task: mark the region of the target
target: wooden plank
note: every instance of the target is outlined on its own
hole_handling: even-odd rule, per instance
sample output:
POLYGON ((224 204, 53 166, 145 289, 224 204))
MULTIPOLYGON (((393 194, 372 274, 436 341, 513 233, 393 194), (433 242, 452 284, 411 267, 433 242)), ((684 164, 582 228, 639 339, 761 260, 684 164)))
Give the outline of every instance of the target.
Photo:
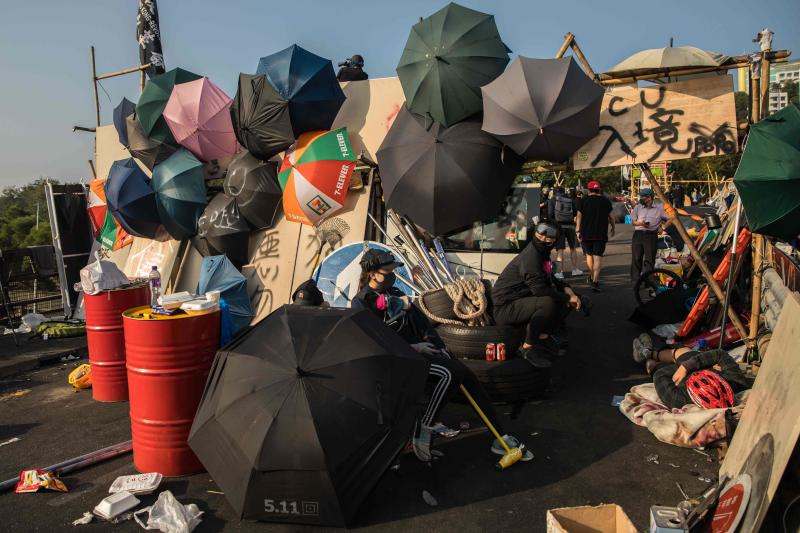
POLYGON ((747 472, 753 479, 753 492, 740 531, 758 531, 770 502, 774 496, 784 471, 800 434, 800 397, 797 393, 800 388, 800 351, 797 347, 800 340, 800 294, 793 292, 786 297, 778 322, 739 423, 720 471, 720 475, 736 476, 747 472))
POLYGON ((610 88, 605 94, 601 108, 600 134, 574 153, 574 169, 597 168, 642 162, 665 161, 733 153, 737 151, 737 136, 732 77, 726 75, 691 79, 662 85, 639 87, 632 85, 610 88))

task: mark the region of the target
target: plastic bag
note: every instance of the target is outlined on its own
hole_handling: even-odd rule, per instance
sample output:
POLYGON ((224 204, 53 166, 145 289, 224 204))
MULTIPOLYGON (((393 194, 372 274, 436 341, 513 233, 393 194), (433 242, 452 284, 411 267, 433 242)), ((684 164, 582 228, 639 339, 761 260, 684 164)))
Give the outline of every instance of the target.
POLYGON ((160 493, 158 498, 154 505, 135 512, 133 517, 141 527, 148 530, 156 530, 166 533, 190 533, 201 521, 202 512, 196 504, 182 505, 174 496, 171 491, 167 490, 160 493), (139 515, 148 512, 147 524, 145 524, 140 520, 139 515))
POLYGON ((113 289, 130 283, 130 281, 117 265, 110 261, 105 261, 101 260, 99 253, 95 251, 95 256, 96 260, 80 270, 81 289, 87 294, 93 295, 105 290, 113 289))
POLYGON ((35 329, 42 323, 47 321, 47 317, 39 313, 27 313, 21 317, 22 323, 29 328, 29 331, 35 329))

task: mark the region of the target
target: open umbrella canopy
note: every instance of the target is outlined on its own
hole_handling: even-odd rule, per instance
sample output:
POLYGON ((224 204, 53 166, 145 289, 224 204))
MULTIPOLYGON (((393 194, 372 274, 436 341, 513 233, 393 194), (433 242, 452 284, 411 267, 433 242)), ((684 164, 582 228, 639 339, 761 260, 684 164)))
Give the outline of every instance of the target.
POLYGON ((134 114, 135 112, 136 105, 132 102, 123 97, 120 103, 113 111, 113 122, 118 135, 119 141, 123 146, 127 147, 129 143, 126 122, 126 118, 134 114))
POLYGON ((740 195, 750 229, 755 232, 786 240, 790 240, 800 235, 800 105, 794 103, 759 122, 752 125, 739 166, 734 177, 734 183, 740 195))
POLYGON ((226 302, 231 316, 234 328, 233 335, 248 325, 254 316, 247 290, 247 280, 224 255, 204 257, 200 270, 197 293, 201 295, 207 292, 216 290, 220 291, 220 295, 226 302))
POLYGON ((352 151, 346 129, 342 128, 336 130, 309 132, 301 135, 296 144, 285 156, 278 175, 278 179, 283 190, 283 206, 285 217, 289 220, 311 225, 316 225, 342 208, 345 202, 351 177, 356 164, 356 157, 352 151))
POLYGON ((331 61, 316 55, 296 45, 260 59, 256 74, 263 74, 281 97, 286 101, 295 138, 306 132, 318 130, 329 130, 342 104, 346 98, 336 77, 331 61))
POLYGON ((145 134, 139 121, 135 114, 126 117, 125 121, 129 144, 127 146, 128 150, 132 156, 143 163, 146 167, 152 171, 156 165, 167 159, 171 155, 176 152, 178 148, 175 145, 164 142, 151 139, 145 134))
POLYGON ((685 67, 714 67, 718 66, 727 60, 728 56, 690 46, 668 47, 643 50, 632 55, 610 69, 608 72, 620 75, 634 75, 650 69, 675 69, 685 67))
POLYGON ((230 112, 231 98, 204 76, 197 80, 179 84, 175 86, 164 109, 163 116, 177 142, 203 161, 209 161, 234 155, 239 147, 233 129, 230 112))
POLYGON ((484 109, 483 120, 483 130, 489 133, 528 160, 546 160, 554 162, 561 162, 567 159, 578 149, 597 135, 599 128, 600 109, 604 92, 602 88, 589 79, 572 58, 550 59, 533 59, 519 56, 515 59, 509 68, 494 81, 482 88, 484 109))
POLYGON ((197 222, 206 207, 206 192, 203 173, 203 165, 193 154, 182 148, 154 168, 152 179, 152 185, 156 195, 156 203, 159 215, 168 233, 175 239, 180 240, 192 237, 197 233, 197 222))
POLYGON ((266 160, 291 146, 295 139, 289 112, 285 99, 273 88, 264 75, 256 75, 240 74, 236 95, 230 109, 234 131, 239 143, 258 159, 266 160))
POLYGON ((282 306, 217 354, 193 424, 188 442, 236 512, 244 519, 335 526, 350 524, 356 512, 395 457, 408 443, 424 387, 428 363, 368 310, 282 306))
POLYGON ((197 234, 194 239, 195 246, 203 256, 216 255, 226 255, 237 268, 248 262, 248 246, 250 227, 239 211, 234 198, 221 192, 216 194, 206 207, 197 223, 197 234))
POLYGON ((136 107, 137 116, 142 125, 144 133, 153 140, 170 143, 175 143, 175 139, 163 117, 163 113, 175 85, 199 79, 202 77, 180 68, 176 68, 149 79, 146 83, 136 107))
POLYGON ((447 128, 424 117, 412 113, 404 108, 399 113, 377 153, 385 199, 388 207, 413 218, 414 222, 435 235, 443 235, 481 220, 487 220, 497 215, 523 160, 510 150, 504 150, 501 143, 481 129, 481 117, 476 116, 447 128))
POLYGON ((241 214, 255 229, 265 229, 272 226, 280 207, 283 193, 277 178, 277 164, 272 161, 261 161, 246 151, 241 151, 230 163, 223 185, 225 193, 234 198, 241 214))
POLYGON ((163 239, 163 229, 156 205, 155 194, 151 186, 149 179, 132 158, 123 160, 116 161, 112 164, 105 186, 106 197, 108 209, 126 232, 131 235, 151 239, 163 239))
POLYGON ((493 16, 452 3, 413 26, 399 63, 396 69, 410 110, 421 115, 428 114, 439 123, 449 126, 482 110, 480 87, 486 85, 502 73, 509 61, 508 55, 510 51, 500 38, 493 16))

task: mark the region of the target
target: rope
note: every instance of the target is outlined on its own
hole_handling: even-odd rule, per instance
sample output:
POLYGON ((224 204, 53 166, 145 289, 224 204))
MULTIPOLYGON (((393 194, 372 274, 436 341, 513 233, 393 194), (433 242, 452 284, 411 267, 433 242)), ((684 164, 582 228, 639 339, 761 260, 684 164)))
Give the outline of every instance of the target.
POLYGON ((488 307, 488 303, 485 293, 485 287, 481 279, 476 278, 458 279, 444 286, 444 289, 453 302, 453 312, 461 320, 457 320, 436 316, 425 306, 425 296, 442 289, 437 289, 424 292, 419 299, 418 306, 429 319, 435 322, 446 324, 463 326, 465 322, 471 326, 485 325, 487 321, 485 316, 488 307))

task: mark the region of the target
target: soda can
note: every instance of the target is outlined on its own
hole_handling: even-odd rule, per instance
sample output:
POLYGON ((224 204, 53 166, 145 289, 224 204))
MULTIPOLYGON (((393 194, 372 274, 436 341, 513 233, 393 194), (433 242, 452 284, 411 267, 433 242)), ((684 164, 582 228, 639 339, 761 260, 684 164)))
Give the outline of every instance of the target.
POLYGON ((506 359, 506 348, 505 343, 497 343, 496 346, 496 359, 499 361, 505 361, 506 359))
POLYGON ((496 347, 495 343, 487 343, 485 349, 485 361, 494 361, 496 358, 496 347))

